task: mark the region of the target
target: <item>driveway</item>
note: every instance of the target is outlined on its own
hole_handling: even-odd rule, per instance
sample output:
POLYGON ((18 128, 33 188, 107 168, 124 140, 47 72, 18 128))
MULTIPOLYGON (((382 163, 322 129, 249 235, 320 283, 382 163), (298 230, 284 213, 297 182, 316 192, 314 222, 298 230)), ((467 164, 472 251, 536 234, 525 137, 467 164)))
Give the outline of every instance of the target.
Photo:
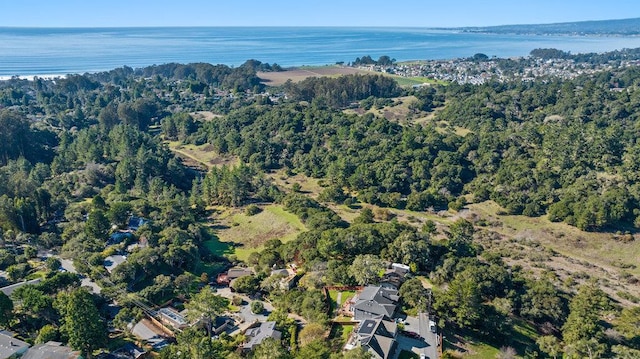
POLYGON ((427 345, 421 353, 425 354, 427 358, 433 359, 437 359, 438 355, 437 344, 438 342, 437 333, 432 332, 431 328, 429 327, 429 323, 430 319, 429 315, 425 313, 419 313, 419 332, 420 336, 424 339, 427 345))
POLYGON ((401 334, 397 336, 398 349, 395 354, 395 358, 397 358, 402 350, 418 354, 425 354, 426 357, 430 359, 438 359, 437 340, 437 335, 430 330, 429 325, 429 319, 428 315, 424 313, 420 313, 418 317, 407 316, 403 318, 406 331, 414 332, 419 334, 421 338, 413 338, 405 336, 401 334))
MULTIPOLYGON (((81 285, 90 288, 90 290, 97 294, 101 293, 101 287, 90 279, 88 277, 82 276, 81 281, 81 285)), ((72 261, 55 256, 53 256, 58 258, 61 263, 61 267, 65 270, 72 273, 77 273, 72 261)))
POLYGON ((266 322, 268 316, 274 309, 272 305, 269 302, 261 301, 265 308, 263 312, 259 314, 252 313, 251 308, 251 304, 254 300, 243 294, 233 292, 227 287, 219 288, 216 289, 216 294, 231 300, 235 296, 243 298, 243 304, 239 307, 239 311, 232 314, 231 317, 235 318, 238 325, 236 330, 232 334, 242 332, 249 328, 254 322, 266 322))

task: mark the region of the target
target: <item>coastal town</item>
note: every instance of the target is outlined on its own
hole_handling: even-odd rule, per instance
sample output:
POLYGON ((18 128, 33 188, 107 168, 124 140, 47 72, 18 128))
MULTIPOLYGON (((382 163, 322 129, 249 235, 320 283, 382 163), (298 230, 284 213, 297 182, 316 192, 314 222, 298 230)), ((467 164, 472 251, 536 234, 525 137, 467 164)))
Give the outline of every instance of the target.
POLYGON ((453 82, 460 84, 471 84, 478 85, 492 81, 503 82, 517 80, 528 82, 547 79, 570 80, 582 75, 586 75, 623 68, 631 68, 640 65, 640 60, 636 59, 610 60, 612 61, 592 63, 588 57, 583 59, 567 58, 541 58, 532 56, 511 58, 506 59, 502 58, 489 57, 483 54, 477 54, 473 57, 441 60, 424 60, 386 64, 350 64, 355 68, 368 71, 390 74, 408 78, 423 78, 428 81, 453 82))

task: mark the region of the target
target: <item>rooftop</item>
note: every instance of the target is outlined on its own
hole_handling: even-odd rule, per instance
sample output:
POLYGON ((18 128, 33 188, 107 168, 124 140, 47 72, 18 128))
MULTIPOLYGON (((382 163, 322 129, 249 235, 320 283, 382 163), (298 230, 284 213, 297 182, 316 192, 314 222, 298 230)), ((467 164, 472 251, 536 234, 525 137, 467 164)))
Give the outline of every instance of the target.
POLYGON ((264 340, 268 338, 273 338, 279 340, 281 337, 282 332, 275 330, 276 321, 263 322, 259 327, 257 327, 248 329, 245 333, 249 340, 243 347, 246 349, 251 350, 256 346, 260 344, 264 340))
POLYGON ((44 344, 38 344, 33 347, 26 352, 22 358, 23 359, 75 359, 80 357, 80 353, 66 346, 64 346, 59 342, 50 341, 44 344))
POLYGON ((5 359, 10 357, 14 355, 23 353, 29 348, 29 344, 25 342, 15 338, 12 333, 5 331, 0 331, 0 359, 5 359))

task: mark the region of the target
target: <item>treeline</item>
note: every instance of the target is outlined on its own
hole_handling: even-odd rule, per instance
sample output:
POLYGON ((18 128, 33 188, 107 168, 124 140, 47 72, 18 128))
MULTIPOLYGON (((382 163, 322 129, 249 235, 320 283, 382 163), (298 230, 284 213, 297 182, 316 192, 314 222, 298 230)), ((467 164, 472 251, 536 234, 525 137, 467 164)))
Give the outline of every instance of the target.
POLYGON ((530 57, 545 59, 566 59, 575 61, 576 63, 605 64, 611 62, 618 62, 622 60, 636 60, 640 59, 640 48, 616 50, 615 51, 600 53, 584 53, 572 54, 569 52, 552 48, 537 48, 530 52, 530 57))
POLYGON ((362 57, 358 57, 351 63, 353 66, 368 65, 388 66, 393 65, 397 60, 386 55, 383 55, 378 58, 378 60, 374 60, 370 55, 366 55, 362 57))
POLYGON ((400 94, 400 89, 396 82, 392 78, 379 75, 349 75, 335 78, 325 77, 310 77, 298 83, 287 82, 285 86, 285 90, 292 99, 299 101, 303 101, 323 103, 331 107, 338 108, 346 107, 353 102, 365 99, 371 96, 383 98, 393 97, 400 94))

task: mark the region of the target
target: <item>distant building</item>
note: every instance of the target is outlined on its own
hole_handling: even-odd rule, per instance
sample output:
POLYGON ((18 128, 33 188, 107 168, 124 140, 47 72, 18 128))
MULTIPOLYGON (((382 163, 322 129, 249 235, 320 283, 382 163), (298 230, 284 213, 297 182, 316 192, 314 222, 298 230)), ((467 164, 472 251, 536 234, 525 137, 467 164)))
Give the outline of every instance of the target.
POLYGON ((390 267, 385 272, 380 281, 380 285, 387 288, 398 290, 403 283, 406 279, 406 275, 410 272, 410 267, 406 265, 397 263, 392 263, 390 267))
POLYGON ((272 338, 277 340, 281 340, 282 333, 275 329, 276 321, 263 322, 259 327, 257 327, 248 329, 245 333, 245 335, 249 341, 243 345, 243 350, 250 351, 254 349, 257 345, 261 344, 264 340, 268 338, 272 338))
POLYGON ((97 356, 96 355, 96 359, 140 359, 148 357, 147 352, 143 349, 137 346, 132 343, 126 343, 124 346, 110 353, 104 353, 97 356))
POLYGON ((110 273, 119 265, 125 262, 127 258, 125 257, 127 256, 119 255, 113 255, 106 257, 104 261, 104 266, 106 270, 110 273))
POLYGON ((38 344, 28 350, 20 359, 74 359, 81 358, 80 352, 74 350, 69 347, 63 345, 59 342, 50 341, 44 344, 38 344))
POLYGON ((276 269, 271 271, 271 276, 278 276, 282 277, 279 284, 281 290, 289 290, 293 288, 297 283, 299 278, 293 268, 287 268, 285 269, 276 269))
POLYGON ((356 345, 360 346, 366 350, 376 359, 385 359, 392 358, 397 348, 396 336, 398 331, 396 323, 388 319, 388 317, 381 316, 377 318, 367 319, 362 321, 354 331, 356 345))
POLYGON ((25 285, 30 285, 28 284, 34 285, 40 283, 42 279, 39 278, 28 281, 21 282, 11 285, 0 288, 0 292, 4 293, 5 295, 10 296, 17 289, 25 285))
POLYGON ((188 323, 185 317, 181 314, 172 308, 163 308, 159 309, 157 313, 160 321, 164 324, 172 327, 177 329, 181 329, 187 327, 188 323))
POLYGON ((252 275, 254 272, 247 268, 234 267, 236 268, 231 268, 226 272, 220 273, 217 277, 216 281, 218 285, 229 285, 234 280, 241 277, 252 275))
POLYGON ((135 231, 139 229, 139 227, 140 227, 149 222, 148 220, 140 217, 131 216, 129 220, 127 228, 128 230, 135 231))
POLYGON ((119 231, 112 234, 107 242, 108 245, 118 244, 128 239, 133 238, 133 234, 130 232, 123 232, 119 231))
POLYGON ((354 303, 351 308, 354 315, 354 320, 358 321, 385 316, 392 319, 397 309, 399 299, 398 290, 381 286, 366 286, 354 299, 354 303))
POLYGON ((18 339, 14 338, 14 334, 7 331, 0 331, 0 359, 6 359, 21 355, 25 353, 28 349, 30 345, 27 343, 18 339))

